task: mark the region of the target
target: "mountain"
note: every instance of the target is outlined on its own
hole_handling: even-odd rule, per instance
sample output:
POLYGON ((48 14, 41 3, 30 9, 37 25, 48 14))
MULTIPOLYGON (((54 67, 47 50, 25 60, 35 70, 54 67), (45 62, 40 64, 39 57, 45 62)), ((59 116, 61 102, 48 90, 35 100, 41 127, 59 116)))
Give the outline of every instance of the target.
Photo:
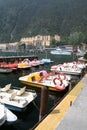
POLYGON ((87 0, 0 0, 0 42, 12 42, 20 40, 21 37, 26 37, 38 35, 38 34, 43 35, 51 35, 58 34, 62 36, 69 35, 71 32, 76 31, 80 31, 84 33, 86 36, 87 32, 87 0))

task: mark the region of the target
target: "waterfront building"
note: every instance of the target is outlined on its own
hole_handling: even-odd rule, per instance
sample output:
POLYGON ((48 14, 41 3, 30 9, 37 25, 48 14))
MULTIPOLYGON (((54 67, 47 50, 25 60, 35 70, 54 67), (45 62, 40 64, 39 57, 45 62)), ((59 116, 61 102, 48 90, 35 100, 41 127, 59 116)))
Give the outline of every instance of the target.
POLYGON ((14 42, 16 43, 0 43, 0 51, 3 52, 9 51, 12 52, 16 52, 18 48, 18 42, 14 42))
POLYGON ((53 37, 52 36, 48 35, 46 36, 38 35, 34 37, 21 38, 20 42, 25 44, 27 48, 29 45, 35 46, 37 50, 38 49, 44 49, 45 47, 49 47, 52 40, 52 38, 53 38, 57 41, 60 41, 60 36, 58 35, 56 35, 53 37))

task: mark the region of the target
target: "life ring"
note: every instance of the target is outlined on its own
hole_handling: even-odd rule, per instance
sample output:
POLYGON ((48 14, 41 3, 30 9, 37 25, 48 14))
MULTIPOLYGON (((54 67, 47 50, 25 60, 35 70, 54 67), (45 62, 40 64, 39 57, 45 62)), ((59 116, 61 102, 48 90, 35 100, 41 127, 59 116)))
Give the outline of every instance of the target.
POLYGON ((73 65, 72 68, 75 69, 78 67, 75 65, 73 65))
POLYGON ((55 88, 58 90, 62 91, 65 90, 66 87, 65 86, 62 82, 62 80, 58 78, 54 78, 53 81, 54 85, 55 83, 55 88), (57 79, 57 83, 56 81, 57 79))
POLYGON ((54 84, 57 85, 56 80, 58 81, 58 85, 62 86, 60 85, 62 85, 62 80, 58 78, 54 78, 53 81, 54 84))
POLYGON ((62 86, 55 85, 55 88, 60 91, 62 91, 66 89, 66 87, 64 85, 62 86))
POLYGON ((60 78, 60 74, 58 74, 58 78, 60 78))
POLYGON ((66 75, 64 73, 60 73, 59 75, 58 73, 58 78, 62 79, 60 80, 65 80, 66 79, 66 75))

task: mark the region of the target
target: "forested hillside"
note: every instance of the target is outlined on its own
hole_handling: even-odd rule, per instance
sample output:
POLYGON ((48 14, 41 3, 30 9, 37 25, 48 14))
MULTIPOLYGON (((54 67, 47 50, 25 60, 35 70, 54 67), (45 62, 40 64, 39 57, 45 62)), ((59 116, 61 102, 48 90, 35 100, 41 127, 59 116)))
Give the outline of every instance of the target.
POLYGON ((26 37, 40 34, 43 35, 51 35, 58 34, 62 36, 68 35, 72 32, 76 31, 80 31, 84 33, 86 36, 87 30, 87 0, 0 0, 0 42, 11 42, 20 40, 21 37, 26 37))

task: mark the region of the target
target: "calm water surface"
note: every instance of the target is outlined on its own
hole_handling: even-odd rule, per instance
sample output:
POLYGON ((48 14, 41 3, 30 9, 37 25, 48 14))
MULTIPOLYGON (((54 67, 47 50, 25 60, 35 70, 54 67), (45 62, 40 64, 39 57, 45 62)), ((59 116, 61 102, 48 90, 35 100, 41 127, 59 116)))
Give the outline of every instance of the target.
MULTIPOLYGON (((12 124, 8 123, 10 124, 7 123, 3 125, 0 129, 3 130, 7 130, 5 129, 12 130, 28 130, 32 128, 39 120, 39 116, 40 100, 40 95, 41 91, 39 90, 37 91, 36 89, 37 94, 37 98, 35 100, 35 104, 31 103, 28 107, 26 111, 21 113, 20 112, 16 112, 12 111, 18 116, 18 120, 14 123, 12 124)), ((34 67, 30 69, 26 70, 18 70, 9 74, 0 74, 0 87, 4 87, 7 84, 11 83, 13 85, 11 86, 17 87, 19 88, 23 86, 18 79, 21 76, 23 76, 32 72, 34 72, 40 70, 45 69, 49 71, 50 71, 51 64, 49 65, 40 66, 35 68, 34 67)), ((64 56, 52 55, 48 54, 48 57, 45 56, 47 55, 43 54, 42 54, 38 55, 39 60, 40 59, 43 58, 51 58, 52 61, 54 61, 54 63, 51 63, 55 65, 56 64, 65 62, 72 61, 72 57, 66 56, 65 58, 64 56)), ((54 96, 50 94, 49 98, 48 109, 48 113, 53 106, 54 104, 54 96)))

